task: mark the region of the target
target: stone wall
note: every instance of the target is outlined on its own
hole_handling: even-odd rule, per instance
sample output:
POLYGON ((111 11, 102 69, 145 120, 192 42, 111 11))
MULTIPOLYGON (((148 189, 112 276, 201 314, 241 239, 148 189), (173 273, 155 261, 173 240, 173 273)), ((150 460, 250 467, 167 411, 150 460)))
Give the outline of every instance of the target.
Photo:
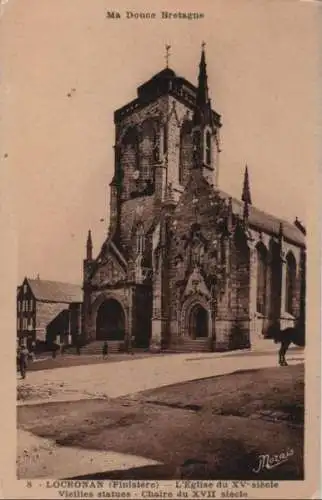
MULTIPOLYGON (((46 336, 47 334, 47 327, 64 311, 69 311, 69 304, 64 303, 42 302, 37 302, 36 307, 36 339, 43 342, 47 340, 46 336)), ((57 326, 57 334, 61 332, 58 331, 63 326, 67 328, 63 319, 57 326)))

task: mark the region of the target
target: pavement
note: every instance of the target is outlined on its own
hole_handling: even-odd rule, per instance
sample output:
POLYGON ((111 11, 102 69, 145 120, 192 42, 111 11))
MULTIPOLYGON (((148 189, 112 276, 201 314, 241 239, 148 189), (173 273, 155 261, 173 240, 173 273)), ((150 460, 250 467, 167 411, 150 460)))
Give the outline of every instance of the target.
MULTIPOLYGON (((58 368, 49 370, 28 372, 26 380, 18 379, 18 386, 28 389, 30 396, 24 401, 18 400, 17 405, 78 400, 96 398, 113 398, 127 395, 146 390, 202 378, 226 374, 239 370, 255 369, 277 365, 277 347, 272 343, 266 351, 239 351, 220 353, 191 353, 164 355, 155 355, 147 358, 133 359, 110 363, 106 361, 98 364, 58 368)), ((286 357, 290 364, 304 361, 304 350, 290 349, 286 357)))
MULTIPOLYGON (((29 372, 26 380, 18 379, 18 386, 29 388, 32 395, 28 401, 17 401, 17 405, 38 404, 96 398, 115 398, 146 390, 187 381, 226 374, 241 370, 246 370, 277 366, 277 350, 275 346, 264 351, 239 351, 224 353, 194 353, 157 356, 110 363, 59 368, 51 370, 29 372)), ((55 442, 37 436, 18 428, 17 472, 18 478, 65 478, 98 473, 102 471, 122 470, 151 465, 158 465, 157 463, 144 457, 134 456, 113 451, 105 452, 58 446, 55 442)), ((304 350, 290 349, 286 358, 289 364, 303 363, 304 359, 304 350)))

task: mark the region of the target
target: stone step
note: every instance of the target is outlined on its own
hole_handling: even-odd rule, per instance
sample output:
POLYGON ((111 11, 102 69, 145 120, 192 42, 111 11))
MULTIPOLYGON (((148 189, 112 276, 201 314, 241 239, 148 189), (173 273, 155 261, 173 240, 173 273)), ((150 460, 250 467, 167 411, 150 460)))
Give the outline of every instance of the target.
MULTIPOLYGON (((86 345, 81 348, 81 353, 84 354, 102 354, 103 347, 104 341, 93 341, 86 345)), ((108 353, 116 353, 124 351, 124 342, 122 341, 107 341, 108 347, 108 353)))
POLYGON ((181 342, 171 346, 171 350, 174 350, 178 352, 209 352, 211 349, 211 344, 209 340, 210 339, 185 339, 180 341, 181 342))

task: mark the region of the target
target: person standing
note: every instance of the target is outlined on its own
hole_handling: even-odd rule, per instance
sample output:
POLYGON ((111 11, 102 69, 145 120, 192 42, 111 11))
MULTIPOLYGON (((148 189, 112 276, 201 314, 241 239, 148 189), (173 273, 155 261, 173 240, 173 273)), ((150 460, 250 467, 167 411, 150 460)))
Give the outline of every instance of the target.
POLYGON ((135 335, 132 335, 130 341, 130 346, 129 353, 133 355, 134 355, 135 339, 135 335))
POLYGON ((104 341, 103 347, 102 349, 103 359, 106 359, 108 356, 108 345, 107 341, 104 341))
POLYGON ((20 348, 19 355, 19 367, 20 373, 22 378, 25 379, 26 375, 27 365, 29 351, 27 349, 23 344, 20 348))

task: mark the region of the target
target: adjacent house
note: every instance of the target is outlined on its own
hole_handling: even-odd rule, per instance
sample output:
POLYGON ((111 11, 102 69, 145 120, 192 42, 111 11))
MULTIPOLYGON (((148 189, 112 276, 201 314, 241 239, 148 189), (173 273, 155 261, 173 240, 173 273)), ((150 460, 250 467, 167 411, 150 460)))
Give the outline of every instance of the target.
POLYGON ((19 342, 23 341, 28 347, 34 342, 37 344, 48 344, 55 342, 68 345, 75 343, 76 338, 81 332, 81 327, 82 289, 80 285, 38 279, 31 279, 26 277, 23 281, 22 285, 17 288, 17 338, 19 342))

